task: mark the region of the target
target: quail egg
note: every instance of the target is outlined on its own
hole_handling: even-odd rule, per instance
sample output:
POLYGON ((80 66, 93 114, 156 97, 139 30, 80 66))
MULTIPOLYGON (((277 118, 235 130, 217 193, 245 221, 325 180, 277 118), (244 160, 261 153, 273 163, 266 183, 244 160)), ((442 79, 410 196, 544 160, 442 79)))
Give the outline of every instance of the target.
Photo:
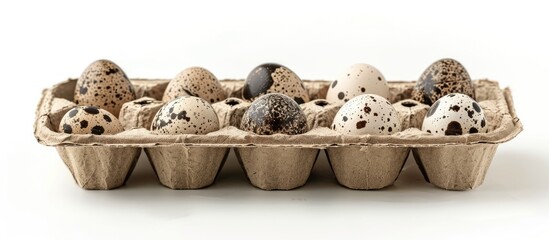
POLYGON ((168 102, 180 96, 193 96, 202 98, 211 103, 221 101, 227 98, 226 94, 217 78, 209 71, 207 69, 199 67, 190 67, 181 72, 171 81, 169 83, 165 91, 162 99, 164 102, 168 102))
POLYGON ((432 105, 423 122, 422 131, 425 131, 434 135, 459 135, 466 134, 483 133, 487 132, 487 124, 483 109, 480 106, 477 102, 467 95, 456 93, 452 93, 441 98, 432 105))
POLYGON ((119 121, 114 115, 107 111, 93 106, 77 106, 68 111, 63 117, 59 126, 59 132, 70 134, 84 134, 105 135, 116 134, 125 131, 119 121))
POLYGON ((347 69, 334 81, 330 84, 326 98, 328 100, 336 103, 343 104, 353 97, 363 94, 375 94, 383 97, 387 99, 390 97, 388 84, 384 77, 379 70, 372 66, 367 64, 355 64, 347 69))
POLYGON ((451 93, 460 93, 465 94, 473 98, 475 98, 474 88, 470 77, 467 71, 461 63, 453 59, 446 58, 437 61, 430 65, 423 73, 417 82, 412 92, 413 99, 425 104, 430 105, 437 101, 440 98, 451 93))
POLYGON ((398 113, 388 100, 378 95, 372 94, 363 94, 353 98, 344 104, 336 114, 332 125, 332 129, 344 135, 362 135, 366 134, 379 135, 389 135, 401 131, 401 126, 398 113))
POLYGON ((84 71, 77 82, 74 94, 74 100, 77 105, 86 106, 92 106, 99 107, 110 112, 117 117, 123 104, 136 99, 136 95, 132 84, 121 68, 114 63, 108 60, 98 60, 89 65, 84 71))
POLYGON ((304 133, 308 131, 306 117, 297 102, 285 95, 276 93, 270 93, 257 98, 243 115, 240 127, 243 130, 255 133, 261 135, 283 134, 294 135, 304 133))
POLYGON ((207 101, 199 97, 187 96, 183 96, 170 101, 159 110, 153 119, 153 122, 151 126, 151 131, 156 133, 163 134, 177 135, 178 134, 207 134, 207 133, 219 130, 219 123, 218 118, 214 109, 207 101))
POLYGON ((252 70, 246 79, 243 87, 242 98, 251 101, 262 95, 269 93, 280 93, 288 96, 293 99, 299 104, 301 104, 309 101, 309 95, 302 82, 302 81, 293 71, 286 67, 275 63, 267 63, 258 66, 252 70))

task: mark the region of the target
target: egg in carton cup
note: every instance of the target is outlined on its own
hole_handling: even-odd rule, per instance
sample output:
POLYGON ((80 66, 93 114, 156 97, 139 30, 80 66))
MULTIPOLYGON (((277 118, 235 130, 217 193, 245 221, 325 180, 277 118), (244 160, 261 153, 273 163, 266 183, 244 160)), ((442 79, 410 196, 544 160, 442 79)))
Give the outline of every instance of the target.
MULTIPOLYGON (((427 181, 440 188, 452 190, 465 190, 475 188, 482 184, 487 170, 499 144, 511 140, 523 129, 515 111, 510 90, 500 88, 496 81, 486 80, 476 80, 472 82, 476 99, 484 111, 487 132, 454 136, 436 135, 420 130, 431 107, 414 97, 416 81, 389 81, 386 96, 398 115, 391 123, 398 120, 401 130, 390 135, 365 134, 357 135, 346 135, 334 130, 332 125, 343 103, 326 100, 330 90, 336 87, 332 81, 316 80, 304 80, 301 84, 309 99, 305 100, 300 91, 296 91, 304 102, 299 106, 305 116, 308 132, 294 135, 281 134, 261 135, 239 129, 243 117, 251 104, 242 96, 255 97, 252 91, 246 89, 244 80, 227 79, 218 81, 227 98, 213 101, 212 106, 218 117, 220 129, 203 135, 195 134, 162 135, 150 131, 154 116, 165 104, 162 99, 170 81, 159 79, 131 79, 137 99, 123 104, 118 117, 125 131, 112 135, 88 135, 68 134, 57 131, 63 116, 75 106, 73 93, 77 87, 77 79, 69 79, 44 91, 36 112, 35 135, 40 144, 57 147, 60 155, 81 187, 87 189, 111 189, 123 185, 129 176, 143 147, 161 183, 172 189, 196 189, 211 185, 222 167, 230 148, 234 149, 238 159, 252 185, 265 190, 286 190, 304 186, 320 151, 325 150, 338 183, 352 189, 379 189, 392 185, 397 178, 411 150, 419 168, 427 181)), ((267 70, 283 75, 289 72, 272 68, 267 70)), ((339 99, 341 94, 331 94, 339 99)))

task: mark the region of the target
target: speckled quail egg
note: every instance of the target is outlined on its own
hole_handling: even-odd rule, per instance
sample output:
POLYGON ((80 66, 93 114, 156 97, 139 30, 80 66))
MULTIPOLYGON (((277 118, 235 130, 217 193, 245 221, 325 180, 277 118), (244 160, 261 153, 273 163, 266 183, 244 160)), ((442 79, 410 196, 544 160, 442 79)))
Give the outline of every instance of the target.
POLYGON ((366 134, 379 135, 388 135, 401 131, 401 125, 397 112, 388 100, 378 95, 372 94, 363 94, 353 98, 343 105, 336 115, 332 125, 332 129, 344 135, 362 135, 366 134))
POLYGON ((74 100, 77 105, 86 106, 95 106, 106 110, 118 117, 121 108, 123 104, 136 99, 136 95, 132 84, 121 68, 114 63, 108 60, 98 60, 89 65, 84 71, 77 82, 74 94, 74 100))
POLYGON ((423 73, 417 82, 413 90, 412 95, 413 99, 422 103, 429 105, 435 102, 440 98, 451 93, 460 93, 468 95, 473 98, 475 98, 474 88, 470 77, 467 71, 461 63, 453 59, 446 58, 437 61, 430 65, 423 73))
POLYGON ((59 126, 59 132, 70 134, 84 134, 105 135, 116 134, 125 131, 119 121, 114 115, 107 111, 93 106, 77 106, 68 111, 63 117, 59 126))
POLYGON ((308 131, 307 126, 307 119, 297 102, 285 95, 276 93, 270 93, 257 98, 243 115, 240 129, 262 135, 281 134, 295 135, 304 133, 308 131))
POLYGON ((487 132, 487 124, 483 109, 480 106, 477 102, 467 95, 456 93, 452 93, 441 98, 432 105, 423 122, 422 130, 435 135, 457 135, 479 133, 483 133, 487 132))
POLYGON ((293 71, 286 67, 275 63, 267 63, 258 66, 252 70, 246 79, 243 87, 242 98, 251 101, 262 95, 269 93, 280 93, 288 96, 293 99, 299 104, 301 104, 309 101, 309 95, 303 84, 301 79, 293 71))
POLYGON ((173 135, 180 134, 205 134, 219 130, 219 123, 218 118, 214 109, 208 102, 201 98, 190 96, 182 96, 169 102, 159 110, 153 119, 151 127, 151 131, 161 134, 169 134, 173 135))
POLYGON ((372 66, 367 64, 355 64, 347 69, 334 81, 330 84, 326 98, 328 100, 336 103, 343 104, 353 97, 363 94, 375 94, 383 97, 387 99, 390 97, 389 88, 386 80, 379 70, 372 66))
POLYGON ((221 101, 227 98, 226 94, 217 78, 209 71, 207 69, 199 67, 190 67, 181 72, 171 81, 169 83, 165 91, 162 99, 164 102, 168 102, 180 96, 193 96, 202 98, 211 103, 221 101))

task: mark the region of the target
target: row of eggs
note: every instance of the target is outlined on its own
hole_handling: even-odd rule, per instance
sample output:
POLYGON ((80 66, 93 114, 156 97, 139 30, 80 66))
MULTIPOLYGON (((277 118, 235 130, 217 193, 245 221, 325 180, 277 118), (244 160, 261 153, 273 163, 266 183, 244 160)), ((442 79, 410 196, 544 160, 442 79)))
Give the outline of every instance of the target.
MULTIPOLYGON (((472 82, 465 68, 458 62, 452 59, 442 59, 428 67, 417 82, 412 93, 413 99, 425 104, 432 105, 423 123, 422 130, 435 135, 456 135, 486 132, 486 121, 483 111, 474 99, 474 91, 472 82)), ((294 135, 308 131, 305 116, 299 105, 310 100, 302 81, 291 69, 278 64, 269 63, 256 66, 248 76, 243 87, 242 98, 253 102, 242 118, 240 129, 263 135, 277 134, 275 133, 294 135)), ((336 80, 331 83, 326 98, 330 102, 342 105, 333 121, 332 129, 343 134, 355 135, 366 134, 392 134, 401 131, 398 114, 389 101, 389 88, 387 82, 379 70, 369 64, 355 64, 348 69, 336 80)), ((74 102, 80 106, 68 111, 61 122, 58 130, 65 133, 82 134, 114 134, 123 131, 123 127, 114 115, 118 115, 123 104, 136 98, 134 88, 122 69, 109 60, 99 60, 88 66, 78 80, 74 95, 74 102)), ((151 131, 161 134, 206 134, 219 129, 218 117, 210 104, 226 99, 226 94, 217 78, 208 70, 198 67, 191 67, 181 72, 168 84, 162 100, 166 103, 157 113, 151 126, 151 131)))

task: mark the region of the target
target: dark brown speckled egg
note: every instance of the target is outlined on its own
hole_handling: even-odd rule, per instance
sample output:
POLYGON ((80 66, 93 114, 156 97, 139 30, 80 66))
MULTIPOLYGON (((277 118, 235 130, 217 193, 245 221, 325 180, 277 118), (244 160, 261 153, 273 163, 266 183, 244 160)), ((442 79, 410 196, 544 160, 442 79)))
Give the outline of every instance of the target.
POLYGON ((121 68, 114 63, 108 60, 98 60, 89 65, 84 71, 77 82, 74 94, 74 100, 77 105, 88 106, 94 106, 99 107, 108 111, 118 117, 121 108, 123 104, 136 99, 136 95, 133 86, 126 75, 121 68))
POLYGON ((207 69, 199 67, 190 67, 181 72, 171 81, 169 83, 164 93, 163 100, 164 102, 168 102, 180 96, 192 96, 199 97, 211 103, 219 102, 227 98, 226 94, 217 78, 209 71, 207 69))
POLYGON ((65 114, 62 119, 59 126, 59 132, 70 134, 83 134, 106 135, 115 134, 124 131, 123 127, 119 121, 114 115, 107 111, 93 106, 81 106, 77 107, 74 107, 65 114))
POLYGON ((309 101, 308 93, 303 84, 301 79, 293 71, 286 67, 275 63, 267 63, 258 66, 252 70, 246 79, 242 93, 242 98, 251 101, 262 95, 269 93, 278 93, 286 95, 293 99, 299 104, 301 104, 309 101))
POLYGON ((468 95, 474 99, 475 97, 474 88, 470 77, 464 66, 454 59, 446 58, 437 61, 430 65, 423 73, 417 82, 413 90, 412 95, 413 99, 425 104, 431 105, 440 98, 451 93, 460 93, 468 95))
POLYGON ((276 93, 270 93, 257 98, 250 106, 248 110, 244 113, 240 127, 243 130, 262 135, 283 134, 294 135, 304 133, 308 131, 306 117, 297 102, 285 95, 276 93))

